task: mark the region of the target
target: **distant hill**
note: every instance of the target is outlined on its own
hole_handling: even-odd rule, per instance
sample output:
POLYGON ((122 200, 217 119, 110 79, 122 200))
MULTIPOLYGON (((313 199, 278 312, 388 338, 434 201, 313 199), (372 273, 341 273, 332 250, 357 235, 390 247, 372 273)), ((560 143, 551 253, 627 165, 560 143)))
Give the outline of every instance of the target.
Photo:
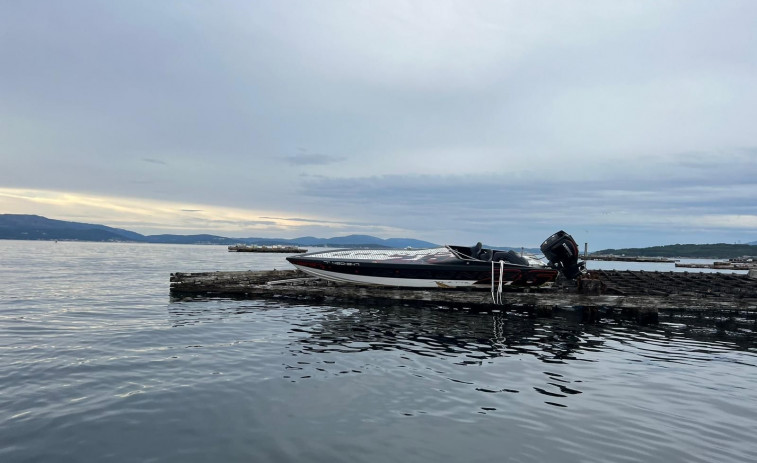
POLYGON ((746 256, 757 256, 757 247, 755 247, 756 242, 748 244, 727 244, 723 243, 713 244, 680 244, 642 248, 607 249, 594 252, 592 255, 618 255, 648 257, 659 257, 702 258, 721 259, 736 258, 746 256))
POLYGON ((182 235, 168 234, 162 234, 160 235, 148 235, 143 237, 143 242, 165 244, 207 244, 230 245, 237 244, 240 242, 236 239, 207 234, 182 235))
POLYGON ((538 256, 544 255, 543 254, 540 248, 515 247, 504 246, 500 246, 484 244, 483 247, 485 248, 501 250, 509 251, 510 250, 520 254, 522 252, 538 256))
POLYGON ((410 247, 417 248, 436 247, 436 244, 420 240, 405 238, 399 238, 383 239, 368 235, 352 235, 329 238, 303 237, 291 239, 275 238, 229 238, 211 235, 151 235, 143 237, 149 242, 154 243, 187 244, 217 244, 230 245, 234 244, 263 245, 290 245, 306 247, 310 246, 337 247, 369 247, 402 248, 410 247))
POLYGON ((98 241, 143 241, 144 236, 140 234, 126 230, 109 227, 103 225, 64 221, 51 219, 35 215, 1 214, 0 219, 0 239, 41 240, 75 240, 98 241))
POLYGON ((327 246, 331 247, 354 246, 362 247, 369 246, 377 246, 391 248, 403 248, 408 247, 419 248, 436 247, 436 244, 425 241, 407 238, 397 238, 383 239, 368 235, 349 235, 347 236, 335 237, 326 239, 322 238, 306 237, 297 238, 290 240, 293 244, 297 244, 303 246, 327 246))
POLYGON ((438 245, 425 241, 407 238, 399 238, 383 239, 368 235, 352 235, 330 238, 303 237, 292 239, 270 238, 231 238, 207 234, 189 235, 164 234, 158 235, 144 235, 130 231, 101 225, 57 220, 35 215, 0 214, 0 239, 27 240, 62 240, 112 242, 134 242, 176 244, 212 244, 227 245, 240 244, 318 246, 339 247, 375 247, 398 248, 411 247, 415 248, 434 247, 438 245))

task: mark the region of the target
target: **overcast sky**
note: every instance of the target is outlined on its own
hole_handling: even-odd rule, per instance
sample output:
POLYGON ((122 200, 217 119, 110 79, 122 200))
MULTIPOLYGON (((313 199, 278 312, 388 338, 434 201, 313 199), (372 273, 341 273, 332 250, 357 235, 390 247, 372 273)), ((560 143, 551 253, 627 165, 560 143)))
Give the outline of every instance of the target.
POLYGON ((58 219, 101 223, 145 233, 210 233, 239 237, 333 236, 356 233, 423 239, 438 243, 485 243, 531 247, 561 228, 592 249, 681 243, 744 242, 757 240, 757 2, 753 1, 242 1, 0 1, 0 213, 32 213, 58 219))

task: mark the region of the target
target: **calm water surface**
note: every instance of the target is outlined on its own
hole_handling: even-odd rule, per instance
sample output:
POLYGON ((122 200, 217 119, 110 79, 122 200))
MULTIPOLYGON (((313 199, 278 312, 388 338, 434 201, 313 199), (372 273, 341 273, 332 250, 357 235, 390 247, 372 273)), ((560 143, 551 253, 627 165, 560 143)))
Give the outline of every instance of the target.
POLYGON ((618 461, 700 462, 757 461, 757 352, 752 323, 733 330, 675 322, 646 327, 609 321, 594 326, 558 319, 530 319, 514 313, 475 313, 454 310, 370 306, 313 306, 266 301, 200 300, 171 302, 168 291, 169 272, 287 268, 283 255, 226 252, 226 247, 0 241, 0 461, 106 461, 405 462, 448 461, 595 462, 618 461))

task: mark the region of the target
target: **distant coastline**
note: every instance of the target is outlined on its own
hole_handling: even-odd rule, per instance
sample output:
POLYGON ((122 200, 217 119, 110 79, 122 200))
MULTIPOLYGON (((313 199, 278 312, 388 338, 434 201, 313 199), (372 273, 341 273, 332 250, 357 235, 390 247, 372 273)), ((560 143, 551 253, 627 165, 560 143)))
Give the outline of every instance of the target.
POLYGON ((681 258, 704 259, 730 259, 744 257, 757 257, 757 242, 743 244, 728 244, 724 243, 710 244, 679 244, 641 248, 607 249, 590 254, 594 256, 626 256, 656 258, 681 258))
POLYGON ((25 240, 111 242, 129 242, 163 244, 192 244, 215 245, 273 245, 343 247, 425 248, 439 246, 435 243, 409 238, 397 238, 383 239, 369 235, 352 235, 328 238, 318 238, 309 236, 291 239, 277 238, 232 238, 208 234, 184 235, 171 234, 143 235, 132 231, 95 224, 56 220, 36 215, 0 214, 0 239, 25 240))
MULTIPOLYGON (((424 248, 440 246, 438 244, 410 238, 397 238, 383 239, 369 235, 351 235, 328 238, 318 238, 310 236, 291 239, 277 238, 232 238, 208 234, 182 235, 175 234, 143 235, 132 231, 95 224, 57 220, 35 215, 13 214, 0 214, 0 239, 16 240, 77 241, 102 242, 131 242, 161 244, 242 245, 259 245, 268 246, 277 245, 311 247, 343 247, 424 248)), ((679 244, 641 248, 603 249, 589 254, 593 256, 604 255, 646 257, 724 259, 738 258, 748 256, 757 256, 757 241, 744 244, 679 244)), ((526 248, 526 252, 540 254, 540 249, 526 248)), ((502 249, 522 249, 503 246, 492 246, 502 249)))

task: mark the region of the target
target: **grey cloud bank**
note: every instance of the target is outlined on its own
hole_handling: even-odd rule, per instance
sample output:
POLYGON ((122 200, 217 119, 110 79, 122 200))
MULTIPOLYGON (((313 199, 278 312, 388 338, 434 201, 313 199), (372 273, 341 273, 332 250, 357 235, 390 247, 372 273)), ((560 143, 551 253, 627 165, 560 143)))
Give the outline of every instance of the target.
MULTIPOLYGON (((532 246, 560 227, 601 247, 639 246, 680 242, 753 241, 757 236, 757 134, 752 128, 757 117, 757 4, 748 1, 682 2, 147 2, 4 2, 0 8, 0 101, 0 186, 199 204, 206 213, 214 206, 264 209, 282 217, 302 217, 300 228, 287 230, 294 236, 311 233, 396 233, 436 242, 464 241, 532 246)), ((280 233, 279 224, 262 220, 237 219, 241 237, 250 222, 280 233)), ((234 226, 235 219, 217 217, 207 222, 234 226)), ((60 219, 77 213, 62 209, 60 219)))

